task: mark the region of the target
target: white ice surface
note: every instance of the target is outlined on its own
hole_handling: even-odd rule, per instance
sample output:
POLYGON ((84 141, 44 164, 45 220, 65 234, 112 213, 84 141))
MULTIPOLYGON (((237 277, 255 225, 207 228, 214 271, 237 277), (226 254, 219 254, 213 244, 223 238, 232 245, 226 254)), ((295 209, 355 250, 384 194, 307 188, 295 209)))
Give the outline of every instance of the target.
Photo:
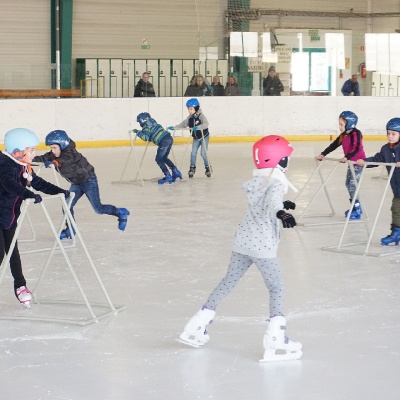
MULTIPOLYGON (((303 344, 303 357, 299 361, 258 364, 263 352, 262 341, 268 315, 268 294, 257 268, 251 268, 234 291, 219 306, 214 322, 209 328, 211 342, 199 349, 184 346, 176 341, 186 322, 200 307, 225 273, 236 227, 244 215, 246 201, 240 187, 252 174, 251 144, 211 144, 209 152, 214 171, 212 179, 205 178, 201 157, 197 163, 197 173, 191 181, 187 179, 188 161, 184 162, 185 181, 159 187, 153 180, 146 180, 143 187, 137 184, 111 184, 119 179, 129 148, 81 150, 96 168, 102 201, 131 209, 131 215, 126 232, 119 232, 115 217, 95 215, 85 197, 77 204, 75 215, 82 235, 112 301, 128 307, 122 312, 85 327, 58 323, 6 320, 0 320, 0 399, 5 400, 20 398, 31 400, 191 400, 197 399, 234 400, 254 399, 285 400, 399 400, 400 347, 398 340, 400 329, 400 254, 379 258, 322 251, 321 247, 338 244, 343 225, 303 227, 282 231, 279 258, 286 284, 285 304, 289 337, 303 344)), ((287 175, 293 184, 300 189, 315 169, 313 157, 327 146, 322 142, 293 142, 294 152, 287 175)), ((30 310, 22 309, 13 294, 8 270, 0 291, 0 314, 33 315, 42 311, 53 315, 76 312, 55 306, 33 304, 30 310)), ((40 296, 77 292, 62 258, 58 258, 51 266, 40 289, 40 296)), ((348 197, 344 184, 346 166, 340 166, 329 184, 330 193, 340 220, 348 205, 348 197)), ((370 179, 380 173, 380 169, 368 171, 364 198, 372 217, 386 181, 370 179)), ((45 247, 51 245, 51 238, 38 206, 30 213, 37 236, 36 244, 20 243, 20 251, 32 246, 45 247)), ((33 287, 45 260, 45 253, 22 255, 28 287, 33 287)), ((78 249, 69 250, 88 293, 96 299, 98 292, 78 249)), ((391 192, 389 192, 377 229, 374 245, 379 252, 379 238, 389 233, 391 192)), ((155 148, 149 147, 143 166, 144 178, 158 178, 160 174, 154 161, 155 148)), ((351 226, 351 239, 365 236, 362 223, 351 226)), ((374 154, 384 142, 365 142, 368 155, 374 154)), ((323 195, 312 210, 329 211, 323 195)), ((175 156, 180 167, 185 145, 175 146, 175 156)), ((310 199, 309 195, 297 203, 296 216, 310 199)), ((135 178, 135 168, 132 162, 127 179, 135 178)), ((51 171, 45 170, 42 175, 52 181, 51 171)), ((60 214, 59 207, 53 206, 54 216, 60 214)), ((295 193, 288 193, 287 199, 294 199, 295 193)), ((138 158, 144 152, 142 147, 138 149, 138 158)), ((338 151, 332 157, 341 157, 342 153, 338 151)))

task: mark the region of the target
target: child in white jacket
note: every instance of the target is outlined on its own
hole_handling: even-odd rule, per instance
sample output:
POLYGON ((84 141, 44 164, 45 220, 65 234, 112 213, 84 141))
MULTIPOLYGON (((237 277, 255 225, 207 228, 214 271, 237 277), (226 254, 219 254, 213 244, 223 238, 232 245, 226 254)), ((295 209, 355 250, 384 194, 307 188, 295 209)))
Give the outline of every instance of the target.
POLYGON ((284 284, 280 268, 276 257, 280 238, 279 229, 279 219, 285 228, 293 228, 296 224, 294 217, 282 209, 295 209, 295 204, 290 201, 283 201, 283 197, 287 192, 289 187, 296 191, 287 179, 285 173, 293 148, 283 137, 273 135, 264 137, 253 145, 253 156, 256 168, 253 173, 253 179, 243 185, 243 189, 247 192, 248 206, 246 215, 237 230, 230 262, 225 276, 211 294, 202 308, 189 320, 180 336, 180 341, 198 348, 208 342, 209 336, 205 328, 214 318, 216 308, 223 298, 231 292, 251 265, 255 264, 261 273, 269 292, 270 318, 263 342, 265 350, 262 361, 270 361, 284 359, 297 359, 301 357, 301 344, 290 340, 285 336, 286 322, 283 309, 284 291, 284 284), (283 354, 276 354, 277 350, 283 354))

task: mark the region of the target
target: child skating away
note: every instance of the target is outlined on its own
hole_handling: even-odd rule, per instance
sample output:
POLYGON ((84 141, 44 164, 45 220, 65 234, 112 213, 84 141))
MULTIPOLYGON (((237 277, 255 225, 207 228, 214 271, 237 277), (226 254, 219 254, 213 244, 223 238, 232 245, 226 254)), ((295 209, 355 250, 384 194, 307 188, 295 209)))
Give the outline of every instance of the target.
POLYGON ((177 178, 182 179, 182 174, 174 164, 168 157, 173 144, 173 139, 170 133, 166 130, 152 118, 148 112, 142 112, 137 117, 137 121, 143 129, 141 131, 133 128, 133 132, 137 134, 138 137, 147 142, 153 142, 158 148, 155 160, 165 176, 157 181, 161 185, 167 183, 172 184, 177 178), (168 166, 171 171, 168 170, 168 166))
MULTIPOLYGON (((94 168, 82 154, 76 150, 76 146, 74 141, 70 139, 66 132, 62 130, 56 130, 51 132, 46 136, 45 141, 46 145, 50 147, 51 151, 41 156, 36 156, 33 161, 39 162, 43 162, 46 168, 50 168, 53 164, 55 168, 71 185, 69 191, 75 194, 70 207, 71 214, 74 218, 74 212, 73 208, 81 197, 85 194, 94 210, 98 214, 104 214, 116 216, 118 219, 118 227, 121 231, 125 230, 130 212, 125 208, 118 208, 113 205, 101 203, 97 178, 94 168)), ((72 238, 71 230, 67 227, 60 233, 60 239, 72 238)))
MULTIPOLYGON (((30 130, 22 128, 17 128, 7 132, 4 139, 5 151, 0 153, 0 265, 9 249, 17 227, 17 221, 20 214, 20 209, 22 201, 28 199, 35 199, 34 204, 39 203, 43 200, 40 195, 33 192, 26 187, 29 186, 36 190, 50 195, 54 195, 62 193, 69 198, 69 192, 42 179, 33 172, 30 164, 35 155, 35 148, 39 143, 37 136, 30 130)), ((26 280, 23 274, 21 261, 18 248, 18 244, 16 241, 10 260, 10 267, 14 282, 14 292, 17 298, 25 307, 29 308, 32 298, 31 293, 27 287, 26 280)))
POLYGON ((212 170, 208 160, 207 154, 209 139, 209 132, 208 128, 209 124, 207 119, 200 108, 200 103, 195 97, 186 101, 186 107, 188 108, 189 116, 178 125, 168 127, 168 130, 172 130, 186 128, 190 128, 193 139, 190 161, 190 166, 188 174, 189 178, 193 178, 196 171, 196 162, 198 149, 201 148, 201 155, 204 161, 205 171, 205 175, 210 178, 212 170))
MULTIPOLYGON (((344 153, 344 157, 340 160, 344 164, 347 160, 354 161, 365 157, 362 139, 362 134, 356 127, 358 120, 358 118, 356 114, 350 111, 343 111, 339 116, 339 128, 341 133, 316 159, 321 161, 330 153, 342 146, 344 153)), ((352 203, 356 188, 356 183, 351 172, 350 167, 348 167, 347 171, 345 184, 350 197, 350 204, 352 203)), ((357 220, 361 218, 362 213, 362 209, 357 198, 351 211, 350 216, 350 220, 357 220)), ((362 170, 363 169, 355 164, 354 169, 356 181, 359 182, 362 170)), ((345 215, 347 217, 350 210, 346 210, 345 215)))
MULTIPOLYGON (((381 239, 381 245, 388 245, 392 243, 399 244, 400 238, 400 141, 400 118, 394 118, 389 120, 386 126, 388 142, 381 148, 380 152, 371 157, 367 157, 356 161, 357 165, 361 167, 364 166, 364 161, 371 162, 396 163, 396 167, 391 178, 390 184, 394 195, 392 202, 391 210, 392 214, 391 233, 387 236, 381 239)), ((386 166, 388 173, 390 172, 390 167, 386 166)))
POLYGON ((263 343, 265 351, 262 361, 288 360, 301 358, 302 344, 290 340, 285 336, 286 322, 284 315, 284 284, 279 264, 276 258, 280 238, 279 227, 279 219, 284 228, 293 228, 296 224, 294 217, 282 209, 295 209, 295 204, 290 201, 282 201, 289 187, 295 190, 285 175, 291 153, 293 149, 287 140, 280 136, 273 135, 262 138, 253 145, 253 157, 256 168, 253 172, 253 178, 242 186, 247 195, 248 207, 245 218, 238 227, 235 238, 230 262, 225 276, 211 294, 201 309, 189 320, 180 336, 180 342, 199 348, 210 340, 205 326, 212 322, 218 305, 235 287, 251 265, 255 264, 261 273, 269 292, 269 322, 264 337, 263 343))

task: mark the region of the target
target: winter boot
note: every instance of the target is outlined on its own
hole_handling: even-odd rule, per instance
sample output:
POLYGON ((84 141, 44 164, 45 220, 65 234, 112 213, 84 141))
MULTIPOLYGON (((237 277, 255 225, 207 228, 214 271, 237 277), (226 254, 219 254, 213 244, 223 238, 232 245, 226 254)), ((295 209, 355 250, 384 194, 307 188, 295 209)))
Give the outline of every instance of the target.
POLYGON ((291 340, 285 336, 286 324, 286 319, 282 316, 275 316, 269 320, 268 327, 264 335, 263 344, 265 350, 263 358, 260 362, 287 360, 294 360, 299 359, 302 355, 301 349, 303 344, 291 340))
POLYGON ((24 287, 26 286, 22 286, 18 288, 16 288, 14 289, 16 297, 24 307, 29 308, 30 308, 30 303, 32 299, 32 295, 28 288, 24 287))
POLYGON ((189 178, 193 178, 194 175, 196 171, 196 166, 194 165, 190 165, 190 170, 189 168, 188 174, 189 178))
POLYGON ((127 223, 128 217, 130 214, 130 212, 125 208, 117 208, 118 224, 118 228, 119 230, 124 231, 126 227, 127 223))
POLYGON ((391 225, 391 234, 381 239, 381 245, 385 245, 386 246, 392 243, 395 243, 395 245, 398 245, 400 240, 400 227, 396 225, 392 224, 391 225))
POLYGON ((206 330, 206 325, 210 324, 215 315, 215 311, 205 308, 203 308, 196 313, 187 323, 184 328, 184 332, 180 336, 179 341, 187 345, 195 347, 199 347, 207 343, 210 338, 206 330))
POLYGON ((172 171, 172 181, 175 182, 175 180, 179 178, 181 181, 182 179, 182 174, 178 169, 177 167, 174 167, 172 171))
POLYGON ((67 239, 72 239, 73 235, 74 237, 76 233, 73 227, 72 230, 72 235, 70 228, 65 228, 67 229, 62 230, 60 234, 60 240, 67 239))
POLYGON ((167 182, 170 184, 173 182, 173 179, 169 171, 168 171, 163 174, 165 174, 164 178, 159 179, 158 182, 159 185, 162 185, 167 182))
POLYGON ((211 166, 205 166, 205 175, 210 178, 211 177, 211 173, 212 171, 211 166))
MULTIPOLYGON (((361 217, 362 213, 362 209, 360 204, 358 200, 357 199, 352 210, 350 214, 350 220, 359 220, 361 217)), ((347 218, 349 211, 348 209, 346 212, 345 210, 345 217, 347 218)), ((350 201, 351 202, 352 202, 351 198, 350 201)))

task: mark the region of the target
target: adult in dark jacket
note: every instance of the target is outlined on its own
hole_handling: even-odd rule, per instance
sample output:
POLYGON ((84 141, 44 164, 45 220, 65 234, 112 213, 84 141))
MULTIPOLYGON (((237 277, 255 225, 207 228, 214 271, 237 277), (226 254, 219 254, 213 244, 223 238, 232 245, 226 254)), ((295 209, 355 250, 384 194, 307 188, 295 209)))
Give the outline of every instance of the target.
POLYGON ((358 80, 358 76, 357 74, 353 74, 351 78, 351 79, 346 80, 342 87, 341 91, 344 96, 360 96, 360 92, 358 80))
POLYGON ((220 83, 220 79, 219 76, 215 76, 213 77, 212 90, 213 96, 223 96, 225 95, 225 91, 224 86, 220 83))
MULTIPOLYGON (((82 154, 76 150, 75 142, 69 138, 66 132, 62 130, 55 130, 48 134, 45 141, 47 146, 50 146, 51 150, 43 155, 34 157, 34 161, 44 163, 45 167, 49 167, 53 166, 67 181, 71 182, 71 186, 69 190, 75 194, 70 207, 72 216, 74 216, 73 208, 79 199, 85 194, 97 214, 103 214, 112 215, 118 217, 118 228, 123 231, 125 230, 128 216, 131 214, 126 208, 118 208, 113 205, 101 203, 97 178, 94 168, 82 154)), ((60 239, 72 238, 72 235, 68 227, 61 232, 60 239)))
MULTIPOLYGON (((27 129, 19 128, 7 132, 4 139, 5 151, 0 154, 0 265, 9 250, 17 227, 17 221, 20 214, 20 209, 22 202, 27 199, 34 199, 36 204, 42 201, 41 195, 35 193, 26 187, 29 186, 36 190, 51 195, 63 193, 68 198, 69 192, 54 185, 42 179, 33 172, 30 165, 35 154, 35 147, 39 144, 39 140, 33 132, 27 129)), ((10 267, 14 282, 14 292, 17 298, 25 307, 29 308, 32 297, 31 293, 26 286, 26 281, 22 271, 22 266, 18 248, 18 243, 16 242, 10 258, 10 267)))
POLYGON ((211 91, 205 81, 203 75, 199 74, 197 75, 196 76, 196 83, 194 84, 190 84, 187 88, 184 94, 185 97, 195 97, 206 96, 210 96, 212 95, 211 91))
POLYGON ((135 97, 155 97, 155 91, 153 86, 151 82, 149 82, 149 74, 145 71, 142 75, 142 79, 140 79, 135 87, 134 96, 135 97))
POLYGON ((225 90, 225 95, 228 96, 240 96, 241 94, 241 89, 238 84, 236 76, 232 75, 230 75, 229 80, 226 85, 225 90))
POLYGON ((263 95, 266 96, 281 96, 281 93, 284 89, 284 87, 278 76, 277 77, 275 69, 272 65, 268 70, 268 74, 266 78, 264 78, 263 83, 263 95))

